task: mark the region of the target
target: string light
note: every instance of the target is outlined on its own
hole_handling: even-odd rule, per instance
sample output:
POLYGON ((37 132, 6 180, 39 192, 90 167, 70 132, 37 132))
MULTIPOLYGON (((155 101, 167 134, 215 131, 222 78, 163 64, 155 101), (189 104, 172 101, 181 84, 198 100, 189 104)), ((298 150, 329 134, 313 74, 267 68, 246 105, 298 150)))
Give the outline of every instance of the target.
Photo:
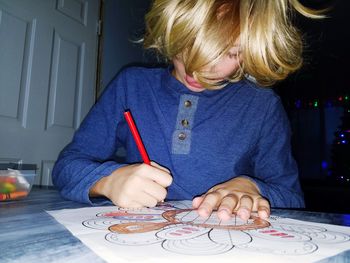
MULTIPOLYGON (((294 103, 295 108, 297 109, 308 108, 312 108, 317 109, 323 106, 325 108, 330 108, 339 106, 341 107, 346 105, 350 105, 350 96, 348 95, 342 95, 344 96, 339 96, 335 98, 331 99, 296 99, 294 103)), ((350 108, 346 110, 348 111, 346 112, 350 113, 350 108)))
POLYGON ((306 109, 311 111, 322 110, 328 108, 342 108, 343 116, 341 117, 342 123, 337 129, 334 134, 335 135, 332 148, 332 158, 328 164, 326 160, 324 160, 320 163, 322 171, 327 177, 340 183, 350 185, 350 157, 350 126, 350 93, 326 98, 311 98, 307 99, 301 98, 297 98, 293 101, 287 101, 287 107, 294 108, 298 110, 306 109))
POLYGON ((323 170, 329 169, 328 168, 328 163, 326 161, 322 161, 321 165, 323 170))

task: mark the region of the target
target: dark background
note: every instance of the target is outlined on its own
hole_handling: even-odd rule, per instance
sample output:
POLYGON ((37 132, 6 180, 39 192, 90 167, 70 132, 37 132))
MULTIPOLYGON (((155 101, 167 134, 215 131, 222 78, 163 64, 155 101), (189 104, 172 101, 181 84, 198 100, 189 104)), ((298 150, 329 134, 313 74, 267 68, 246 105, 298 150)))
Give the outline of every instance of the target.
MULTIPOLYGON (((327 13, 327 18, 320 20, 312 20, 297 16, 296 21, 303 34, 305 42, 304 65, 301 70, 291 76, 286 80, 276 85, 275 90, 281 97, 290 118, 293 134, 292 140, 293 146, 293 152, 299 166, 301 181, 305 196, 307 210, 350 213, 350 182, 337 180, 338 175, 331 172, 332 166, 335 160, 332 152, 334 147, 335 133, 342 124, 345 106, 344 97, 350 94, 350 69, 348 65, 350 57, 349 47, 350 31, 347 25, 350 7, 350 2, 345 0, 331 1, 312 0, 302 2, 308 6, 318 8, 328 6, 332 7, 327 13)), ((350 154, 350 151, 345 154, 350 154)))

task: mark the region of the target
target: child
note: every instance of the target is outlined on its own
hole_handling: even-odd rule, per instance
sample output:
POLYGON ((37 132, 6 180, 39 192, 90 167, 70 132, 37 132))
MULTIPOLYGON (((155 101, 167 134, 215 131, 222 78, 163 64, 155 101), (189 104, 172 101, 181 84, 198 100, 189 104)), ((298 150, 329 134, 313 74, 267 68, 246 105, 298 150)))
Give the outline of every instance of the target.
POLYGON ((285 78, 301 66, 302 43, 298 32, 291 24, 289 16, 293 8, 310 18, 320 16, 293 0, 225 0, 156 0, 146 17, 146 33, 143 40, 145 47, 157 50, 171 65, 167 68, 130 68, 123 71, 114 79, 80 126, 71 143, 61 152, 53 170, 53 181, 65 198, 96 205, 108 199, 120 207, 152 207, 162 200, 183 199, 193 199, 193 207, 198 209, 199 216, 208 217, 215 208, 221 220, 229 219, 233 211, 246 221, 254 210, 262 219, 270 216, 270 207, 304 207, 304 202, 298 179, 297 166, 291 154, 289 123, 279 98, 272 90, 265 87, 285 78), (135 143, 123 116, 125 109, 130 109, 149 155, 153 161, 151 165, 143 164, 135 143), (115 152, 121 146, 126 149, 125 163, 116 162, 115 152))

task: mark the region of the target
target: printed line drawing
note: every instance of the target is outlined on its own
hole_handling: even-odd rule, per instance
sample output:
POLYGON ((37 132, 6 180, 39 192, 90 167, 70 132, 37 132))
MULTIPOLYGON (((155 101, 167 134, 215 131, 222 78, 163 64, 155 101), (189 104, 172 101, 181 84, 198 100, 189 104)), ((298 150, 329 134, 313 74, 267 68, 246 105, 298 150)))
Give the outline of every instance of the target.
MULTIPOLYGON (((243 222, 234 215, 232 219, 226 222, 219 221, 215 212, 208 218, 204 219, 199 217, 196 211, 192 209, 180 209, 178 210, 172 210, 166 211, 162 213, 162 217, 167 221, 163 222, 133 222, 118 224, 113 225, 109 227, 110 231, 122 234, 135 233, 142 233, 160 229, 168 226, 172 226, 180 224, 187 226, 196 226, 206 228, 220 229, 235 230, 247 230, 263 228, 270 226, 270 223, 267 221, 259 218, 255 216, 251 216, 251 217, 247 222, 243 222)), ((195 229, 187 227, 188 229, 183 231, 191 231, 190 229, 195 229)), ((175 233, 172 234, 176 235, 175 233)))
POLYGON ((200 218, 196 211, 188 207, 188 203, 176 202, 166 202, 154 208, 136 209, 123 209, 118 207, 113 211, 96 214, 95 218, 83 221, 83 226, 90 228, 108 231, 105 237, 106 241, 116 245, 127 246, 147 246, 159 243, 159 247, 169 252, 187 255, 214 255, 226 253, 233 250, 241 250, 249 252, 257 252, 278 255, 304 255, 311 254, 318 250, 320 244, 338 244, 350 241, 350 236, 344 233, 329 231, 324 227, 302 224, 285 223, 277 217, 272 217, 268 220, 263 220, 253 215, 246 223, 234 215, 230 221, 220 221, 215 212, 208 218, 200 218))

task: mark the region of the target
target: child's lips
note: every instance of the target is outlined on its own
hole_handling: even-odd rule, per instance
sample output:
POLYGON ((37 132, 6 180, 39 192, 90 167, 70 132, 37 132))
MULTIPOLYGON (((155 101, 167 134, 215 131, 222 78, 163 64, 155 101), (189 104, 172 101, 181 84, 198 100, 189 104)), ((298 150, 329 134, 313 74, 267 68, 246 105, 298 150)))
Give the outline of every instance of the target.
MULTIPOLYGON (((191 86, 195 88, 203 89, 203 86, 199 83, 191 76, 186 74, 185 79, 187 83, 191 86)), ((214 79, 209 79, 212 81, 216 83, 219 83, 224 81, 224 79, 222 78, 212 78, 214 79)))
POLYGON ((188 84, 193 87, 198 88, 203 88, 200 83, 199 83, 192 77, 186 74, 185 79, 188 84))

